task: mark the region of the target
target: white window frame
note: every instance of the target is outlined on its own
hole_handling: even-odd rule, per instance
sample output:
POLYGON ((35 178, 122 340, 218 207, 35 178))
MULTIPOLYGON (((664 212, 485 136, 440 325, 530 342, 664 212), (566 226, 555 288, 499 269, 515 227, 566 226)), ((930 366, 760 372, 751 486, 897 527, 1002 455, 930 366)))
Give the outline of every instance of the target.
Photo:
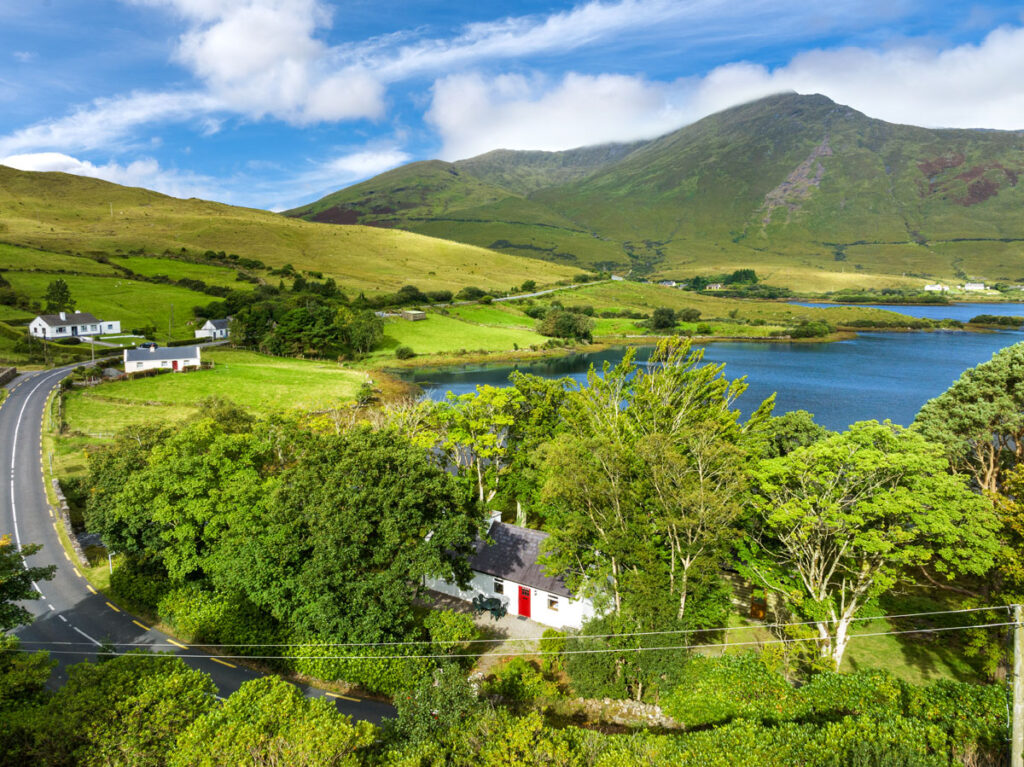
POLYGON ((505 582, 502 578, 495 577, 493 580, 493 589, 494 593, 504 595, 504 590, 505 582))
POLYGON ((547 594, 547 610, 557 612, 559 609, 559 598, 557 595, 547 594))

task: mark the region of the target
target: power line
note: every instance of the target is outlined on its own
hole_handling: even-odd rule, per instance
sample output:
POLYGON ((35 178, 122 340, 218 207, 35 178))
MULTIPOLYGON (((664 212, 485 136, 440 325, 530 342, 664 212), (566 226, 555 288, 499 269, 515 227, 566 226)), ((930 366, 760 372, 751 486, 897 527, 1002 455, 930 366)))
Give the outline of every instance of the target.
MULTIPOLYGON (((838 619, 826 618, 821 620, 781 623, 759 624, 747 626, 732 626, 712 628, 613 633, 588 635, 570 635, 552 638, 561 641, 574 641, 645 636, 659 636, 740 631, 760 628, 767 629, 838 623, 838 619)), ((194 643, 205 647, 250 647, 259 648, 268 647, 295 648, 310 647, 384 647, 433 645, 439 642, 432 640, 408 640, 389 642, 353 642, 347 643, 315 642, 293 643, 232 643, 214 644, 203 642, 194 643)), ((888 620, 1000 610, 1011 610, 1007 605, 874 616, 852 617, 849 622, 888 620)), ((462 640, 458 643, 476 644, 541 641, 545 636, 531 637, 462 640)), ((27 640, 22 644, 46 646, 73 646, 90 644, 85 642, 27 640)), ((115 647, 144 647, 171 646, 166 642, 144 644, 132 642, 108 644, 115 647)))
MULTIPOLYGON (((748 646, 783 645, 821 641, 820 636, 771 640, 710 644, 697 644, 626 648, 611 648, 576 650, 502 653, 502 657, 599 654, 620 653, 636 653, 654 651, 729 648, 748 646)), ((479 653, 456 654, 378 655, 261 655, 235 655, 183 654, 174 653, 173 657, 188 659, 224 658, 242 660, 422 660, 438 659, 479 658, 479 653)), ((920 628, 882 632, 871 632, 850 635, 849 639, 924 633, 935 633, 973 629, 1015 626, 1015 621, 1006 622, 948 627, 920 628)), ((172 657, 153 653, 112 653, 120 657, 172 657)), ((50 651, 50 654, 65 655, 83 655, 78 651, 50 651)), ((3 648, 3 652, 16 652, 27 653, 33 651, 25 648, 3 648)), ((145 645, 134 645, 140 648, 152 647, 145 645)))

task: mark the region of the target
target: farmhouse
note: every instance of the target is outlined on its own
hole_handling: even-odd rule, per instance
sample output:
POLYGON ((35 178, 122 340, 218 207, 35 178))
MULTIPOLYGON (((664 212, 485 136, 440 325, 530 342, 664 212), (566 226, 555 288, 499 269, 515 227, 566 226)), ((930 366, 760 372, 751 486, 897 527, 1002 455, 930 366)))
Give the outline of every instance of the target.
POLYGON ((427 316, 425 312, 421 310, 404 310, 400 313, 402 318, 409 321, 419 321, 426 320, 427 316))
POLYGON ((986 290, 986 285, 983 283, 975 283, 969 282, 962 285, 962 290, 967 291, 982 291, 986 290))
POLYGON ((924 286, 924 291, 931 292, 948 292, 949 290, 948 286, 941 284, 930 284, 924 286))
POLYGON ((156 369, 162 369, 176 371, 183 371, 190 368, 198 368, 200 364, 200 348, 196 346, 174 347, 153 347, 148 348, 124 349, 124 364, 126 373, 134 373, 156 369))
POLYGON ((120 321, 101 321, 91 314, 86 312, 61 312, 57 314, 46 314, 37 316, 29 325, 29 331, 32 336, 47 339, 59 339, 77 337, 113 334, 121 332, 120 321))
POLYGON ((475 543, 475 554, 469 559, 473 575, 467 591, 443 579, 425 578, 424 585, 433 590, 468 601, 481 594, 488 598, 497 596, 505 605, 509 614, 529 618, 539 623, 557 628, 581 628, 584 621, 596 614, 591 600, 574 598, 560 578, 546 576, 537 560, 540 553, 540 544, 549 536, 545 533, 500 522, 499 516, 494 514, 488 533, 495 543, 489 544, 479 538, 475 543))
POLYGON ((195 339, 206 338, 213 340, 227 339, 230 334, 229 323, 230 325, 230 318, 222 319, 207 320, 205 324, 199 329, 194 330, 195 339))

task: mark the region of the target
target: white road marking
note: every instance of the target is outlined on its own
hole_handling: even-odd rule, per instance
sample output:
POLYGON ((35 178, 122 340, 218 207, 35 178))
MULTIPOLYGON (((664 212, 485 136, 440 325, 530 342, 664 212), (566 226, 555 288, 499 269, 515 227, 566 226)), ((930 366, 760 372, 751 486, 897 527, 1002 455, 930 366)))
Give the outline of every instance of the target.
POLYGON ((80 629, 76 627, 72 627, 75 631, 84 637, 97 646, 101 646, 101 643, 90 636, 80 629))

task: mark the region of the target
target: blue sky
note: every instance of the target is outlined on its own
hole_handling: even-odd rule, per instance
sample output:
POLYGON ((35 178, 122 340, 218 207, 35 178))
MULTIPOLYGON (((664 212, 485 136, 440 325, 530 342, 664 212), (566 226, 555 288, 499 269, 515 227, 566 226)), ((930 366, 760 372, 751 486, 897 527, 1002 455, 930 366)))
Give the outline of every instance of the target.
POLYGON ((433 2, 293 0, 0 0, 0 163, 31 170, 63 170, 162 191, 272 209, 294 206, 402 163, 438 157, 453 160, 498 148, 558 150, 587 144, 655 137, 726 107, 778 91, 819 92, 881 119, 937 127, 1024 128, 1024 7, 1008 3, 961 3, 920 0, 833 0, 829 3, 755 0, 607 0, 603 2, 433 2))

